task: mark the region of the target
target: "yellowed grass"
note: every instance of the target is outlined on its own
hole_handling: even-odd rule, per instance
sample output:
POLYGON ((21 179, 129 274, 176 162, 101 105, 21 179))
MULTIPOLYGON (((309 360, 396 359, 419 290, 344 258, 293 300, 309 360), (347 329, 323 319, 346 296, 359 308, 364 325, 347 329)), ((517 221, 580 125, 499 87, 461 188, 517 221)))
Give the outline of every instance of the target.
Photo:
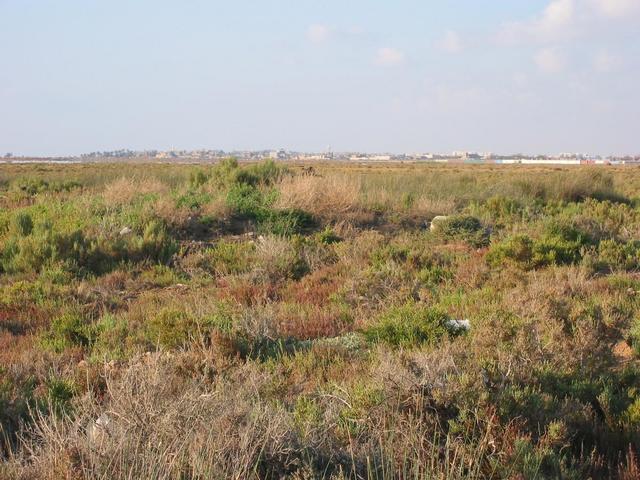
POLYGON ((163 195, 169 193, 169 187, 157 179, 153 178, 130 178, 122 177, 105 186, 103 193, 103 197, 108 204, 115 206, 130 204, 136 198, 142 195, 153 194, 163 195))
POLYGON ((281 208, 297 208, 302 209, 320 217, 331 218, 338 215, 356 211, 361 208, 360 197, 361 183, 358 177, 331 174, 323 177, 307 176, 298 176, 284 179, 279 186, 280 194, 276 207, 281 208))
POLYGON ((437 215, 446 215, 454 213, 455 209, 455 202, 451 199, 432 199, 423 196, 417 199, 411 209, 415 214, 427 217, 431 217, 437 215))
POLYGON ((179 208, 175 206, 175 201, 168 196, 163 196, 154 202, 153 207, 154 214, 159 218, 171 225, 177 226, 186 224, 193 214, 188 208, 184 207, 179 208))

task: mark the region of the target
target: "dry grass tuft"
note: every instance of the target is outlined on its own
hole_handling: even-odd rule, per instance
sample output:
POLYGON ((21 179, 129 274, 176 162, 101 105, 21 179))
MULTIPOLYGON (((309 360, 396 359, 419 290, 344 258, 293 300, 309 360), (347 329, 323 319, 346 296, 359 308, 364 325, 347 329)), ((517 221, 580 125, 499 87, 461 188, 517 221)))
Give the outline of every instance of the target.
POLYGON ((130 178, 122 177, 105 186, 103 193, 103 197, 108 204, 114 206, 119 206, 131 204, 137 198, 143 195, 154 194, 163 195, 169 192, 169 187, 157 179, 153 178, 130 178))
POLYGON ((184 207, 180 208, 176 207, 174 199, 162 196, 153 204, 154 212, 158 217, 166 222, 166 223, 175 227, 182 227, 188 223, 193 214, 188 208, 184 207))
POLYGON ((308 176, 301 176, 286 178, 279 184, 280 194, 276 207, 281 208, 298 208, 309 212, 321 218, 334 218, 361 209, 360 199, 361 183, 357 177, 337 175, 329 175, 324 177, 308 176))
MULTIPOLYGON (((191 382, 179 377, 172 366, 176 360, 173 356, 150 355, 133 362, 117 379, 107 374, 107 395, 102 406, 89 394, 76 403, 74 417, 40 416, 30 432, 29 438, 23 438, 25 449, 31 453, 30 461, 21 470, 25 478, 39 479, 80 478, 112 479, 145 478, 167 479, 176 478, 258 478, 288 471, 299 459, 295 447, 297 443, 288 417, 277 408, 263 402, 256 402, 252 388, 237 389, 222 381, 212 385, 200 380, 191 382)), ((267 379, 246 369, 256 388, 267 379)))
POLYGON ((295 276, 298 270, 301 266, 301 261, 299 253, 289 240, 277 236, 269 235, 260 238, 256 244, 256 263, 257 271, 264 275, 264 277, 273 280, 277 280, 295 276))
POLYGON ((455 203, 452 199, 434 198, 430 198, 423 196, 418 198, 411 208, 412 212, 417 215, 430 218, 437 215, 449 215, 455 212, 455 203))
POLYGON ((343 334, 349 324, 349 319, 345 318, 339 308, 329 305, 320 306, 316 305, 309 305, 298 303, 282 304, 275 315, 276 331, 279 336, 283 338, 293 338, 301 340, 314 339, 326 337, 330 338, 343 334))

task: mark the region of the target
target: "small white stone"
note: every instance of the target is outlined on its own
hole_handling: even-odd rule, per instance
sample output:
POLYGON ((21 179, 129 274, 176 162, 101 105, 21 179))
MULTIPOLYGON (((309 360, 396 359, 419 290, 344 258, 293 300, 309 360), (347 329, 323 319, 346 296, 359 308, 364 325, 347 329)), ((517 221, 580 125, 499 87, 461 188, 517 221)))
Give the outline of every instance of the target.
POLYGON ((466 331, 470 330, 471 326, 471 324, 469 320, 463 319, 451 319, 453 320, 448 320, 446 323, 447 326, 455 330, 459 330, 466 331))
POLYGON ((448 219, 450 217, 446 216, 435 216, 432 220, 429 226, 431 231, 433 231, 437 230, 438 226, 438 224, 448 219))
POLYGON ((110 434, 110 430, 111 418, 105 413, 103 413, 94 421, 89 424, 87 428, 87 435, 88 439, 91 443, 99 445, 103 443, 110 434))

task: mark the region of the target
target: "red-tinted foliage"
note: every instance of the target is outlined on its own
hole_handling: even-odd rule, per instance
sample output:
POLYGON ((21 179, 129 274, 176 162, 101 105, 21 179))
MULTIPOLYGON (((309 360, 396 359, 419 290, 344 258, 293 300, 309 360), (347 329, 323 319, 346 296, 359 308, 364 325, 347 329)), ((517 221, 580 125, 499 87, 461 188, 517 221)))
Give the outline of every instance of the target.
POLYGON ((331 295, 335 294, 339 289, 343 282, 341 275, 343 267, 339 265, 331 265, 318 270, 304 277, 299 281, 290 283, 283 291, 283 299, 302 304, 308 304, 320 306, 326 304, 330 299, 331 295))
POLYGON ((216 295, 221 300, 233 300, 243 306, 249 307, 263 304, 279 299, 279 285, 268 282, 256 282, 250 279, 240 278, 235 278, 230 281, 222 278, 217 285, 218 289, 216 295))
POLYGON ((313 339, 327 337, 334 337, 345 333, 350 323, 336 307, 330 306, 323 306, 292 304, 286 304, 277 314, 275 320, 275 327, 279 336, 287 338, 294 338, 302 340, 313 339))

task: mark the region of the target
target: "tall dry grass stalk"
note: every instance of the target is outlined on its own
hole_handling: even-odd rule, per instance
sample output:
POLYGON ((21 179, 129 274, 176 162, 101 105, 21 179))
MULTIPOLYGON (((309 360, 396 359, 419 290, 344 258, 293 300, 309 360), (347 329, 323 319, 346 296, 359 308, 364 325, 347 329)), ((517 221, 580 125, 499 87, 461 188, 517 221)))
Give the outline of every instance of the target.
POLYGON ((108 205, 118 206, 130 204, 134 199, 142 195, 153 194, 163 195, 169 193, 169 187, 157 179, 149 177, 143 177, 139 178, 135 177, 131 178, 122 177, 105 186, 103 193, 103 197, 108 205))
POLYGON ((456 208, 455 203, 452 199, 436 198, 429 198, 424 196, 417 199, 411 209, 414 214, 426 217, 432 217, 438 215, 446 215, 453 214, 456 208))
POLYGON ((276 207, 281 208, 298 208, 309 212, 321 218, 333 218, 348 213, 356 211, 361 208, 360 196, 361 184, 359 177, 339 175, 328 175, 323 177, 305 176, 297 176, 284 179, 279 185, 280 194, 276 207))
MULTIPOLYGON (((179 354, 151 354, 134 359, 118 376, 105 371, 106 393, 100 400, 89 394, 75 401, 73 415, 37 415, 31 427, 23 432, 20 451, 0 468, 0 477, 35 480, 80 479, 208 479, 212 478, 241 479, 289 478, 296 479, 412 479, 437 478, 445 480, 481 478, 481 459, 487 456, 493 432, 491 424, 474 434, 474 444, 468 447, 455 438, 432 430, 431 413, 402 414, 402 407, 394 406, 379 419, 372 418, 363 424, 371 434, 350 438, 348 446, 339 444, 332 433, 341 428, 340 412, 353 400, 346 391, 317 398, 326 408, 325 425, 296 428, 296 417, 282 405, 265 400, 260 393, 273 385, 274 375, 249 363, 231 375, 218 377, 213 381, 204 377, 186 378, 178 374, 176 365, 183 361, 179 354), (392 422, 397 415, 405 421, 392 422)), ((416 398, 415 405, 425 404, 425 399, 416 398)))
MULTIPOLYGON (((276 408, 255 398, 256 392, 251 388, 236 389, 224 381, 208 387, 203 381, 190 382, 175 375, 171 357, 161 357, 155 355, 137 360, 118 379, 107 377, 107 403, 101 406, 93 397, 87 395, 76 404, 73 416, 37 416, 36 421, 23 440, 24 463, 14 463, 5 471, 17 474, 15 478, 53 480, 64 478, 85 479, 133 479, 218 478, 239 479, 262 478, 272 468, 286 472, 291 468, 292 455, 297 445, 290 419, 276 408)), ((264 382, 264 378, 255 371, 247 372, 256 388, 264 382)))

